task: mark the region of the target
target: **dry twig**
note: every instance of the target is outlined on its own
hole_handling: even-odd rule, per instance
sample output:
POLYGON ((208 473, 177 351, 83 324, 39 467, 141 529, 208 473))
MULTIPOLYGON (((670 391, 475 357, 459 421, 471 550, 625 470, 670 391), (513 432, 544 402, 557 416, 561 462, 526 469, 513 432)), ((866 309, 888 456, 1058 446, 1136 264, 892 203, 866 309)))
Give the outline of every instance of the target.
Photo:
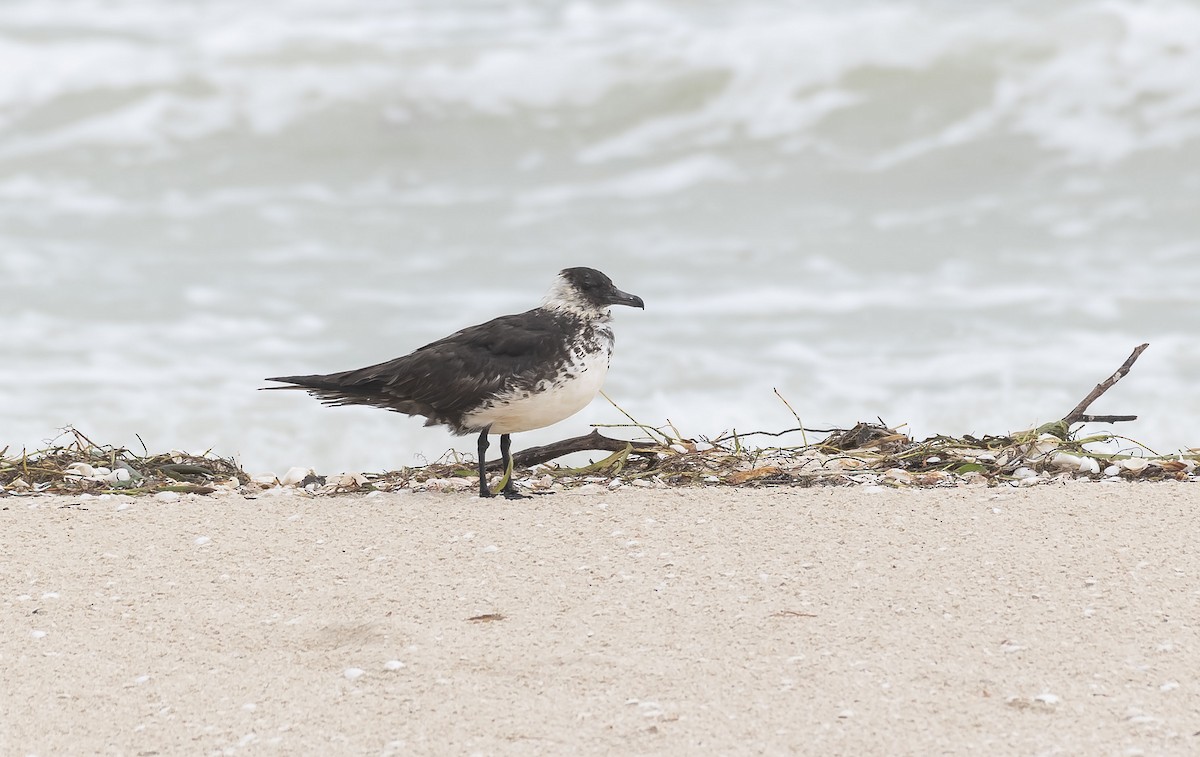
MULTIPOLYGON (((618 452, 623 451, 632 444, 630 441, 615 439, 603 435, 594 429, 590 434, 574 437, 543 446, 529 448, 513 454, 514 467, 527 468, 571 453, 587 451, 597 451, 618 452)), ((486 470, 502 470, 502 460, 498 459, 486 463, 486 470)), ((639 445, 634 444, 635 450, 639 445)))
POLYGON ((1118 369, 1106 380, 1098 384, 1067 414, 1063 417, 1061 422, 1067 426, 1077 423, 1085 423, 1089 422, 1104 423, 1126 422, 1137 420, 1137 415, 1089 415, 1084 412, 1092 403, 1128 374, 1132 366, 1144 350, 1148 348, 1149 343, 1143 343, 1134 349, 1130 355, 1118 369))

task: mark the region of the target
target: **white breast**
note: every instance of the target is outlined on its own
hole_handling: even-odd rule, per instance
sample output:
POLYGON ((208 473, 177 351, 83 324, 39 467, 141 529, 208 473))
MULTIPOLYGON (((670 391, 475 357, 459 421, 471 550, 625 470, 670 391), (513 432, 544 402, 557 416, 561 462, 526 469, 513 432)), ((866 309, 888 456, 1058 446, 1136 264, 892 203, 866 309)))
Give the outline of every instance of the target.
POLYGON ((611 346, 578 356, 553 379, 541 382, 534 391, 516 391, 497 397, 464 417, 463 425, 473 428, 491 427, 492 434, 507 434, 527 431, 552 425, 576 413, 590 403, 600 390, 608 370, 611 346))

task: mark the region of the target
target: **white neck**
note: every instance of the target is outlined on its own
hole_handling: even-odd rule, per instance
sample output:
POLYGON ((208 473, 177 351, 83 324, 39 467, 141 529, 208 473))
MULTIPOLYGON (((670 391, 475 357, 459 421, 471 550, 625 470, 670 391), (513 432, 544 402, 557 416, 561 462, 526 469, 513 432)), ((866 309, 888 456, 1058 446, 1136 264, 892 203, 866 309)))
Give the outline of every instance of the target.
POLYGON ((598 306, 581 296, 577 289, 563 278, 559 276, 541 303, 541 308, 568 312, 588 320, 602 320, 607 321, 609 317, 609 310, 607 306, 598 306))

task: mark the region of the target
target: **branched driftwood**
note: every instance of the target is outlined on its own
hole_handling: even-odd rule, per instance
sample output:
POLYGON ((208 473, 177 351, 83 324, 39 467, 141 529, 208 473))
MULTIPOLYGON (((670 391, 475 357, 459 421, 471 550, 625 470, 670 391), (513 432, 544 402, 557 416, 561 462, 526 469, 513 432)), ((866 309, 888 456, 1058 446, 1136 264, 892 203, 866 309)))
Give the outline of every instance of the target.
POLYGON ((1063 417, 1061 423, 1068 427, 1076 423, 1109 423, 1133 421, 1137 419, 1137 415, 1090 415, 1085 412, 1091 404, 1130 372, 1131 368, 1141 354, 1150 344, 1144 343, 1134 349, 1132 353, 1112 375, 1104 381, 1098 384, 1067 414, 1063 417))
MULTIPOLYGON (((590 434, 566 439, 544 446, 529 448, 513 454, 514 468, 527 468, 571 453, 587 451, 598 451, 617 452, 622 451, 631 445, 640 446, 628 441, 616 439, 602 435, 594 429, 590 434)), ((486 463, 486 470, 503 470, 502 461, 498 459, 486 463)))

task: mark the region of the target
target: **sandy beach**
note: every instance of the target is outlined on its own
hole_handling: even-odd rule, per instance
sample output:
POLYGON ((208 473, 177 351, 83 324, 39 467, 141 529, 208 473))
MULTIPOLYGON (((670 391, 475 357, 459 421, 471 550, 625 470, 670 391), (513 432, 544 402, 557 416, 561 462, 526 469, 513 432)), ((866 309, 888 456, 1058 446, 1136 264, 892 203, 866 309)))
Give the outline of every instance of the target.
POLYGON ((997 489, 896 490, 880 488, 645 490, 560 494, 510 503, 441 492, 312 498, 303 496, 144 498, 0 498, 0 692, 0 752, 7 755, 360 754, 793 754, 1185 755, 1200 752, 1200 488, 1190 484, 1113 482, 997 489))

